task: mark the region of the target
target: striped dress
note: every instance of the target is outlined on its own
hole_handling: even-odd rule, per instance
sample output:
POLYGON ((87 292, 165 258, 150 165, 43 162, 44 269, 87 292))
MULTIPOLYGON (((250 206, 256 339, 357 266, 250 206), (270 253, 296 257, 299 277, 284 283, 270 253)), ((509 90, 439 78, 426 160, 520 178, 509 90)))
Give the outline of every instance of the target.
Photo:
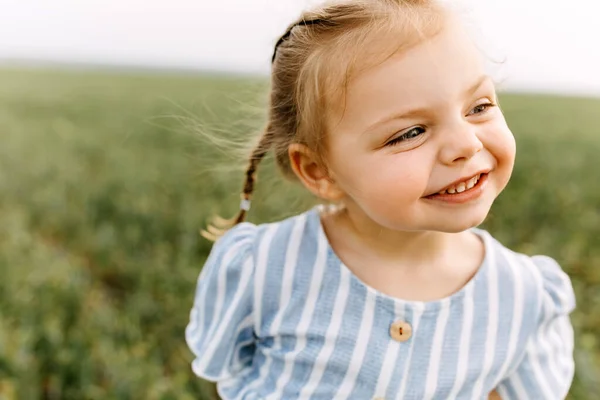
POLYGON ((194 374, 216 383, 222 399, 485 399, 495 388, 503 399, 564 399, 574 378, 573 331, 569 316, 576 303, 569 278, 554 260, 545 256, 526 256, 507 249, 482 229, 472 228, 485 244, 485 258, 476 275, 459 291, 444 299, 428 302, 406 301, 388 296, 364 284, 343 264, 330 247, 321 224, 319 209, 315 208, 296 216, 276 223, 258 225, 243 222, 216 242, 199 278, 189 322, 185 332, 186 340, 195 357, 192 363, 194 374))

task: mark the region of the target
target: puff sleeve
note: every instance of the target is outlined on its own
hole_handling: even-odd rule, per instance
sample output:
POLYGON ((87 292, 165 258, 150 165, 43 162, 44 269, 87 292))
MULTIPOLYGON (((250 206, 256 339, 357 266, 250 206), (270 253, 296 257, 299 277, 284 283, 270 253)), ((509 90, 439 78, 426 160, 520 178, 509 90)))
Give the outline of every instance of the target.
POLYGON ((549 400, 564 399, 568 393, 574 374, 574 361, 573 357, 574 343, 574 334, 569 315, 575 309, 575 298, 573 289, 569 278, 552 258, 544 256, 535 256, 528 259, 542 277, 541 307, 536 327, 527 343, 524 357, 513 372, 505 379, 501 381, 497 389, 502 399, 519 400, 532 399, 549 400))
POLYGON ((190 313, 190 319, 185 331, 186 342, 195 357, 192 363, 192 370, 198 376, 210 381, 221 381, 232 377, 250 366, 255 348, 252 311, 253 297, 253 274, 254 270, 253 247, 257 233, 257 227, 247 222, 236 226, 216 241, 198 279, 193 306, 190 313))

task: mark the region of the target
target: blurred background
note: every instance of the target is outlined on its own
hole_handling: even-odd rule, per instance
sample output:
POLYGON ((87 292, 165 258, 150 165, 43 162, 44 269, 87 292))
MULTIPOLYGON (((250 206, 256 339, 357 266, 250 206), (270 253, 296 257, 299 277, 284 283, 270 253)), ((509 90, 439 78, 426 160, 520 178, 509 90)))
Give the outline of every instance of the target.
MULTIPOLYGON (((245 141, 263 125, 271 57, 275 41, 302 9, 318 1, 298 0, 53 0, 0 0, 0 399, 210 399, 212 388, 194 377, 190 369, 191 356, 183 339, 198 274, 211 246, 198 233, 212 214, 232 215, 237 208, 245 161, 220 150, 218 137, 245 141)), ((528 254, 547 254, 557 259, 572 278, 579 305, 572 318, 576 331, 576 375, 570 399, 600 399, 600 229, 600 73, 598 1, 553 2, 537 0, 464 0, 452 2, 464 15, 487 56, 490 70, 499 82, 502 106, 517 141, 518 153, 513 179, 483 226, 507 246, 528 254)), ((259 173, 257 196, 249 220, 256 223, 279 219, 309 207, 312 201, 298 186, 281 181, 269 159, 259 173)))

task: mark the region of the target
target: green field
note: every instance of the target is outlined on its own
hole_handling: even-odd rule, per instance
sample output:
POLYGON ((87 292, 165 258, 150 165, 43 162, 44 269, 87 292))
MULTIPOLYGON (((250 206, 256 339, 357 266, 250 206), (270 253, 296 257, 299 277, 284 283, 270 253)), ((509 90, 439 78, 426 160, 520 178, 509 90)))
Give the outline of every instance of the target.
MULTIPOLYGON (((188 319, 196 278, 211 245, 197 233, 213 213, 232 214, 238 205, 244 160, 238 160, 208 144, 204 131, 242 140, 262 125, 267 86, 264 80, 228 77, 80 71, 4 70, 0 71, 0 399, 208 399, 209 386, 194 378, 190 370, 191 356, 184 342, 184 328, 188 319)), ((570 394, 573 399, 600 399, 600 183, 600 100, 504 94, 500 100, 517 141, 517 161, 513 178, 483 226, 510 248, 530 254, 541 253, 555 257, 572 278, 579 305, 572 318, 576 331, 576 378, 570 394)), ((260 171, 257 198, 249 220, 259 222, 280 219, 304 208, 312 202, 297 186, 279 181, 271 161, 260 171)))

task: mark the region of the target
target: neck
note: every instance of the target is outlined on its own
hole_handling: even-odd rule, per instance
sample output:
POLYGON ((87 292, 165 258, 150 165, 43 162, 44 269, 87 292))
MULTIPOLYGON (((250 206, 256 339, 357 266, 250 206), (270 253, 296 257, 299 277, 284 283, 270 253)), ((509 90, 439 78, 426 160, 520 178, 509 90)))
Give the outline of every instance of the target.
POLYGON ((330 225, 333 236, 339 236, 333 239, 339 243, 343 242, 345 247, 353 252, 357 252, 368 248, 370 254, 383 261, 392 261, 397 265, 411 265, 428 264, 450 255, 451 249, 458 238, 459 234, 431 231, 400 231, 388 229, 376 223, 363 213, 345 208, 330 216, 327 226, 330 225))

